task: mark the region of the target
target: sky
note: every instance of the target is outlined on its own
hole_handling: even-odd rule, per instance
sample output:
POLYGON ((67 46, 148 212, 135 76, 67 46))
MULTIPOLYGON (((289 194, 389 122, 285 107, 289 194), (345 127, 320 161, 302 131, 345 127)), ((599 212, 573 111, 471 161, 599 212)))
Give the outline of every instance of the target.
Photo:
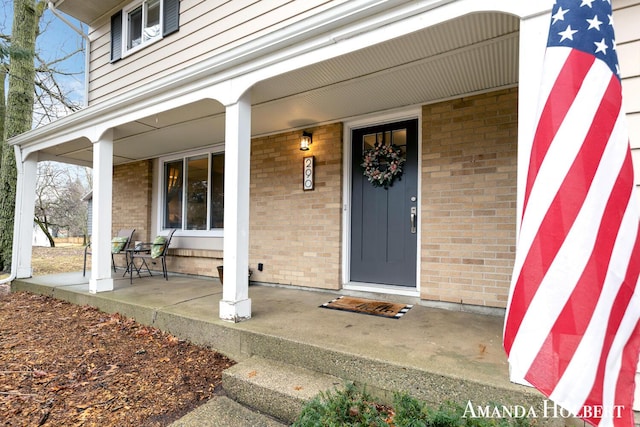
MULTIPOLYGON (((36 50, 46 63, 63 58, 80 48, 81 52, 55 66, 65 73, 75 73, 71 76, 58 75, 57 82, 64 87, 64 92, 76 103, 83 105, 85 93, 84 88, 84 71, 85 63, 83 45, 83 39, 77 32, 73 30, 64 22, 47 9, 40 22, 40 34, 36 41, 36 50)), ((13 6, 13 0, 0 0, 0 36, 10 35, 12 30, 13 6)), ((82 180, 84 184, 88 186, 86 174, 81 167, 70 165, 64 165, 70 172, 82 180)), ((80 29, 81 25, 76 19, 67 16, 65 17, 80 29)), ((62 107, 59 107, 60 115, 64 115, 62 107)), ((35 122, 36 114, 34 114, 34 126, 38 125, 35 122)), ((86 34, 86 26, 82 28, 86 34)), ((4 84, 8 85, 8 79, 4 84)))
MULTIPOLYGON (((43 59, 48 62, 66 57, 72 52, 83 48, 83 38, 60 19, 47 9, 40 22, 40 34, 36 41, 36 49, 43 59)), ((71 98, 81 104, 84 96, 84 53, 82 52, 60 63, 57 67, 66 73, 73 72, 75 76, 60 76, 60 82, 68 93, 72 93, 71 98)), ((0 35, 10 35, 12 29, 13 7, 13 0, 0 0, 0 35)), ((66 16, 68 20, 86 33, 86 26, 82 27, 76 19, 66 16)))

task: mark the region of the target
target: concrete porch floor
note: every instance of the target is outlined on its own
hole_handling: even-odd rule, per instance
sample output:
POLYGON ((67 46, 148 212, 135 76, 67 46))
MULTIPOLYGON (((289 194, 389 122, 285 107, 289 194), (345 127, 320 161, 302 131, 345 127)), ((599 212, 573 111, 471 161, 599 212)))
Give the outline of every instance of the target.
MULTIPOLYGON (((434 404, 454 399, 460 402, 541 405, 541 395, 533 389, 511 383, 508 378, 508 366, 501 342, 503 317, 439 309, 416 305, 400 320, 320 308, 321 304, 334 299, 337 293, 255 285, 250 287, 249 296, 252 301, 252 319, 236 324, 221 321, 218 316, 218 306, 222 293, 222 287, 217 279, 206 279, 173 275, 166 282, 162 277, 136 278, 131 285, 119 272, 115 274, 115 291, 89 294, 88 279, 78 272, 16 280, 12 285, 12 290, 45 294, 77 304, 94 306, 106 312, 118 312, 147 325, 152 325, 197 344, 207 345, 240 362, 255 357, 265 358, 310 369, 364 384, 377 395, 403 390, 434 404)), ((393 301, 405 301, 389 297, 393 301)))

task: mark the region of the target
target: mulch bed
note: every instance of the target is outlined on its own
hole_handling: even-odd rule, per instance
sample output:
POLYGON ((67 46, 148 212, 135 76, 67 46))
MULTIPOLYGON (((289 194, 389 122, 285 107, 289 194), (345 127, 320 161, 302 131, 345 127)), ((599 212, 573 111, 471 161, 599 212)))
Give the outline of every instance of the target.
POLYGON ((106 314, 90 307, 82 307, 48 297, 26 293, 7 293, 6 286, 0 289, 0 426, 165 426, 211 398, 219 387, 223 370, 233 365, 233 361, 210 349, 196 346, 153 328, 141 325, 132 320, 119 315, 106 314))

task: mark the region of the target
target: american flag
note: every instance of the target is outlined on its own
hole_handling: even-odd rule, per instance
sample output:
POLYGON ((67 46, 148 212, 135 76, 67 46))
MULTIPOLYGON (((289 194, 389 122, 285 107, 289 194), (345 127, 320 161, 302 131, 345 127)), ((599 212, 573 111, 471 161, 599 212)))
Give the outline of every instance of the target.
POLYGON ((553 6, 540 90, 540 102, 524 192, 516 256, 504 328, 504 346, 509 360, 511 381, 531 384, 557 404, 594 425, 633 426, 633 405, 634 381, 640 346, 640 301, 636 290, 640 271, 639 205, 634 183, 632 160, 622 104, 621 84, 616 51, 610 0, 559 0, 553 6))

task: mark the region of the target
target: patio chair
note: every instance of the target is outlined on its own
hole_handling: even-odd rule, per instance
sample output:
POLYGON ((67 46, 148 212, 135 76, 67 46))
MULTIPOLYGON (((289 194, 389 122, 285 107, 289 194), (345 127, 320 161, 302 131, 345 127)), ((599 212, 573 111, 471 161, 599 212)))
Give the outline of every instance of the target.
POLYGON ((144 267, 147 271, 148 275, 153 276, 147 262, 148 259, 153 264, 155 264, 157 259, 160 259, 164 278, 168 281, 168 277, 166 263, 166 258, 173 234, 175 233, 176 229, 170 229, 167 236, 158 235, 153 242, 139 244, 127 251, 129 254, 129 265, 128 269, 130 276, 130 283, 132 283, 133 271, 135 270, 138 276, 141 277, 140 272, 144 267), (139 267, 135 264, 135 259, 140 259, 141 263, 139 267))
MULTIPOLYGON (((127 255, 127 251, 132 240, 135 229, 121 229, 113 239, 111 249, 112 267, 115 273, 116 272, 116 268, 114 255, 120 253, 125 253, 125 263, 128 267, 129 263, 127 255)), ((84 252, 83 275, 84 277, 86 273, 87 256, 92 254, 91 249, 91 242, 85 247, 84 252)))

